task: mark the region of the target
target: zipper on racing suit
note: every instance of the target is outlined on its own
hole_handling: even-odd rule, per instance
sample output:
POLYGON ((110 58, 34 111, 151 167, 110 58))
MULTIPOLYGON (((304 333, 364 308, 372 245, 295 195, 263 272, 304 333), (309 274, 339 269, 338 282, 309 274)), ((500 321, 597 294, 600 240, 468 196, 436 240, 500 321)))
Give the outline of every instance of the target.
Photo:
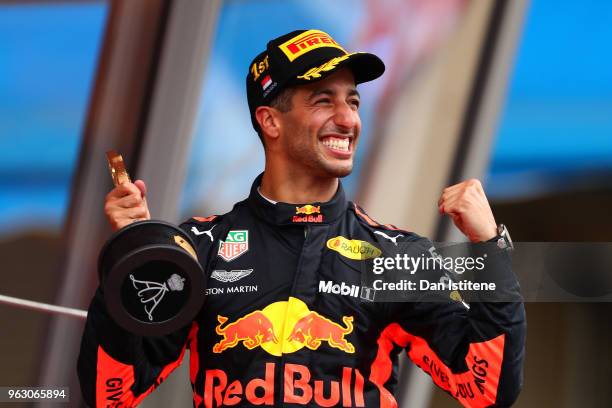
MULTIPOLYGON (((298 261, 296 271, 289 296, 294 296, 296 289, 296 284, 299 279, 304 256, 304 250, 307 246, 311 226, 307 224, 304 228, 304 240, 298 261)), ((279 398, 275 400, 275 407, 284 407, 284 386, 285 381, 284 376, 285 354, 281 352, 279 370, 277 378, 279 383, 279 398)), ((285 331, 287 328, 287 322, 288 312, 285 315, 285 321, 283 325, 282 342, 284 342, 288 335, 285 331)), ((281 349, 282 351, 282 343, 281 345, 281 349)))

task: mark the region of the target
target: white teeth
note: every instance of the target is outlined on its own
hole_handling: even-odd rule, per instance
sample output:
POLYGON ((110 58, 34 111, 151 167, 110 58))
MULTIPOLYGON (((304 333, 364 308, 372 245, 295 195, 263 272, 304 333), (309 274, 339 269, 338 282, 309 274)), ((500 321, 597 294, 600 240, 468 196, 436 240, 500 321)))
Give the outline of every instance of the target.
POLYGON ((330 138, 325 138, 322 142, 324 145, 332 149, 348 152, 349 150, 349 143, 350 145, 349 139, 344 138, 344 139, 333 138, 329 137, 330 138))

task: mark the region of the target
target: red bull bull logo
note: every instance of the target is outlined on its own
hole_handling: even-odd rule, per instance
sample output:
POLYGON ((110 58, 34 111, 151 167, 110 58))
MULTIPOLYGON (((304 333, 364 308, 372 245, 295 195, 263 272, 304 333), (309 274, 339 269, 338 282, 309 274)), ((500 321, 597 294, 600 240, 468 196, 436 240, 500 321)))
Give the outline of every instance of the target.
POLYGON ((292 222, 297 223, 323 223, 324 218, 323 214, 320 214, 320 206, 316 206, 309 204, 300 207, 296 207, 296 215, 293 215, 292 222))
POLYGON ((235 347, 240 341, 249 350, 261 345, 263 342, 271 342, 278 343, 278 340, 274 334, 272 323, 261 311, 255 311, 222 328, 223 324, 227 322, 227 318, 222 316, 218 316, 219 325, 215 329, 217 334, 223 336, 222 340, 213 346, 213 353, 220 353, 228 348, 235 347))
POLYGON ((219 324, 214 331, 223 338, 213 346, 213 352, 217 354, 241 344, 249 350, 260 347, 270 354, 277 356, 295 352, 306 346, 309 350, 317 350, 324 342, 330 347, 338 349, 348 353, 355 353, 355 347, 346 338, 353 330, 353 316, 342 316, 343 325, 337 323, 317 312, 309 310, 307 305, 297 298, 291 297, 286 301, 274 302, 263 309, 254 311, 230 323, 226 317, 222 316, 217 317, 219 324))
POLYGON ((301 207, 296 207, 296 214, 304 214, 308 215, 318 213, 320 213, 320 206, 314 206, 309 204, 301 207))
POLYGON ((295 324, 291 333, 288 338, 289 341, 297 341, 304 344, 308 348, 312 350, 318 349, 323 341, 327 341, 330 346, 339 349, 348 353, 354 353, 354 346, 343 337, 353 331, 353 316, 343 316, 343 322, 347 326, 343 327, 322 316, 316 312, 312 312, 302 318, 295 324))
MULTIPOLYGON (((341 377, 336 379, 314 379, 308 366, 286 363, 282 369, 283 381, 276 382, 283 385, 283 404, 291 404, 306 405, 312 402, 319 406, 329 407, 333 406, 354 407, 365 407, 364 390, 364 378, 358 369, 350 367, 342 367, 341 377)), ((221 369, 211 369, 205 371, 204 398, 205 407, 232 405, 243 403, 270 406, 276 404, 275 386, 275 362, 265 363, 265 371, 264 378, 254 378, 243 385, 239 379, 229 379, 226 372, 221 369)))

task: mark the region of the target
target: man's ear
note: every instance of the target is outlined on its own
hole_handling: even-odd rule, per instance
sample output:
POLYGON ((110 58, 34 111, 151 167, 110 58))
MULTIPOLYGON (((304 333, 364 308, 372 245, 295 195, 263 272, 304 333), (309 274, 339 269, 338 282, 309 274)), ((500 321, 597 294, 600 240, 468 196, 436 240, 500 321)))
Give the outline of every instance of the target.
POLYGON ((269 106, 260 106, 256 108, 255 116, 258 123, 264 134, 271 138, 278 138, 280 134, 280 122, 278 116, 279 112, 275 109, 269 106))

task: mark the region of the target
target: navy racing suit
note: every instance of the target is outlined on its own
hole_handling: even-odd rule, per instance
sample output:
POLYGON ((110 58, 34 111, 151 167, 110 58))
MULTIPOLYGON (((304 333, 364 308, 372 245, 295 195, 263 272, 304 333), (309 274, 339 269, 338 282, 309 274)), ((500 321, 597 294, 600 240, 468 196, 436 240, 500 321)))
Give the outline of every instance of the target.
POLYGON ((90 307, 78 362, 78 372, 85 401, 92 406, 136 406, 179 365, 187 348, 190 353, 190 377, 195 407, 237 406, 396 407, 398 356, 403 352, 440 387, 464 405, 472 407, 512 405, 521 389, 526 326, 525 311, 507 251, 500 251, 501 271, 510 283, 505 289, 517 295, 517 301, 464 304, 450 298, 435 302, 377 302, 361 287, 363 267, 386 248, 407 242, 426 251, 432 242, 413 233, 377 223, 355 204, 346 200, 341 184, 331 202, 292 204, 270 202, 258 193, 261 175, 254 182, 249 197, 223 216, 193 217, 180 226, 195 239, 197 256, 208 278, 204 305, 190 326, 162 337, 142 337, 126 332, 108 317, 101 288, 96 291, 90 307))

